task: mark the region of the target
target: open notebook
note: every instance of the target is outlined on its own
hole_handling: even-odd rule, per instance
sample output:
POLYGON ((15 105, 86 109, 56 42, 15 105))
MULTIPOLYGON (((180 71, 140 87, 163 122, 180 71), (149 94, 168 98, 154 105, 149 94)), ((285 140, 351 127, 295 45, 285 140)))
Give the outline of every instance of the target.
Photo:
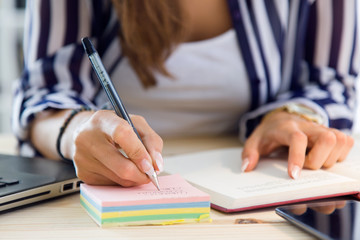
POLYGON ((242 148, 227 148, 174 156, 165 158, 165 172, 172 174, 178 173, 196 187, 209 194, 211 198, 211 206, 216 209, 226 212, 233 212, 304 201, 352 194, 357 195, 360 190, 360 147, 355 145, 348 159, 342 163, 338 163, 330 169, 326 170, 315 170, 317 171, 303 169, 299 178, 295 181, 289 177, 287 171, 287 164, 286 153, 281 157, 270 157, 261 159, 258 165, 254 171, 245 173, 241 173, 241 158, 242 148))
POLYGON ((81 182, 76 176, 73 164, 60 161, 56 161, 40 158, 29 158, 12 155, 8 155, 0 154, 0 212, 29 204, 79 191, 81 182))

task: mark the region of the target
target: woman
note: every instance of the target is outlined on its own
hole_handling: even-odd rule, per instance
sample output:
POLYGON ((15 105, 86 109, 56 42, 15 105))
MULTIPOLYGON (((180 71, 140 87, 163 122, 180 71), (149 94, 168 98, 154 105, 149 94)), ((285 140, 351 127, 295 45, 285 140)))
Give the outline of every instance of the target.
POLYGON ((353 124, 355 101, 355 79, 358 72, 359 50, 356 33, 356 1, 293 1, 189 0, 149 1, 131 0, 43 1, 28 1, 25 37, 25 70, 17 87, 13 114, 14 130, 20 142, 20 152, 25 155, 37 154, 56 159, 60 158, 73 159, 79 177, 89 184, 116 184, 131 186, 149 182, 144 172, 153 169, 162 170, 163 166, 161 137, 228 134, 237 131, 244 142, 242 171, 254 170, 260 156, 268 154, 282 146, 289 146, 288 174, 296 179, 303 167, 314 169, 331 166, 345 159, 354 142, 349 135, 353 124), (143 145, 127 123, 108 108, 107 99, 91 69, 90 65, 79 40, 86 35, 92 39, 128 111, 135 114, 132 119, 143 140, 143 145), (118 151, 119 147, 127 154, 127 159, 118 151))

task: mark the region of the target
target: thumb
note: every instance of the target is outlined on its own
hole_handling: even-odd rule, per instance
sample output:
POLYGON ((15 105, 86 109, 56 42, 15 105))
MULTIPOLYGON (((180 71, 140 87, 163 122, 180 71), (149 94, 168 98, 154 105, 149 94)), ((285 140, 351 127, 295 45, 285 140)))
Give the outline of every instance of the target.
POLYGON ((259 160, 260 153, 259 152, 259 142, 256 138, 252 138, 250 137, 245 143, 242 154, 242 160, 241 171, 244 172, 252 171, 256 166, 259 160))

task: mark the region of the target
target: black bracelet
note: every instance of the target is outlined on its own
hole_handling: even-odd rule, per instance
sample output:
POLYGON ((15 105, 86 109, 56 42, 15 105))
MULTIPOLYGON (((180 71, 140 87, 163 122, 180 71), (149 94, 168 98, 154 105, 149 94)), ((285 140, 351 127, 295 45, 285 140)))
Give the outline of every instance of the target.
POLYGON ((58 153, 62 160, 68 161, 72 161, 71 159, 65 158, 61 152, 61 148, 60 147, 61 143, 61 139, 64 133, 66 128, 74 116, 79 113, 83 111, 91 111, 91 109, 90 108, 86 106, 82 106, 82 107, 77 109, 73 109, 71 113, 64 122, 60 129, 57 139, 56 144, 56 148, 58 153))

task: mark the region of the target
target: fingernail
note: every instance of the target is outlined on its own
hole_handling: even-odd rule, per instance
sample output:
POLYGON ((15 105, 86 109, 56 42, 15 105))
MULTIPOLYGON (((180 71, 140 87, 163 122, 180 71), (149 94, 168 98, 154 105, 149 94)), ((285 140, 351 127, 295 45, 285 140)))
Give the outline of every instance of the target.
POLYGON ((150 163, 149 160, 145 159, 144 158, 141 162, 141 166, 143 171, 147 174, 153 174, 155 172, 153 167, 150 163))
POLYGON ((155 161, 159 170, 159 172, 162 172, 164 169, 164 163, 162 155, 158 152, 155 152, 155 161))
POLYGON ((249 164, 249 162, 248 158, 244 158, 246 159, 243 159, 241 167, 241 172, 245 172, 245 171, 247 168, 249 164))
POLYGON ((300 168, 299 167, 295 165, 292 170, 291 172, 293 179, 297 179, 299 177, 300 173, 300 168))

